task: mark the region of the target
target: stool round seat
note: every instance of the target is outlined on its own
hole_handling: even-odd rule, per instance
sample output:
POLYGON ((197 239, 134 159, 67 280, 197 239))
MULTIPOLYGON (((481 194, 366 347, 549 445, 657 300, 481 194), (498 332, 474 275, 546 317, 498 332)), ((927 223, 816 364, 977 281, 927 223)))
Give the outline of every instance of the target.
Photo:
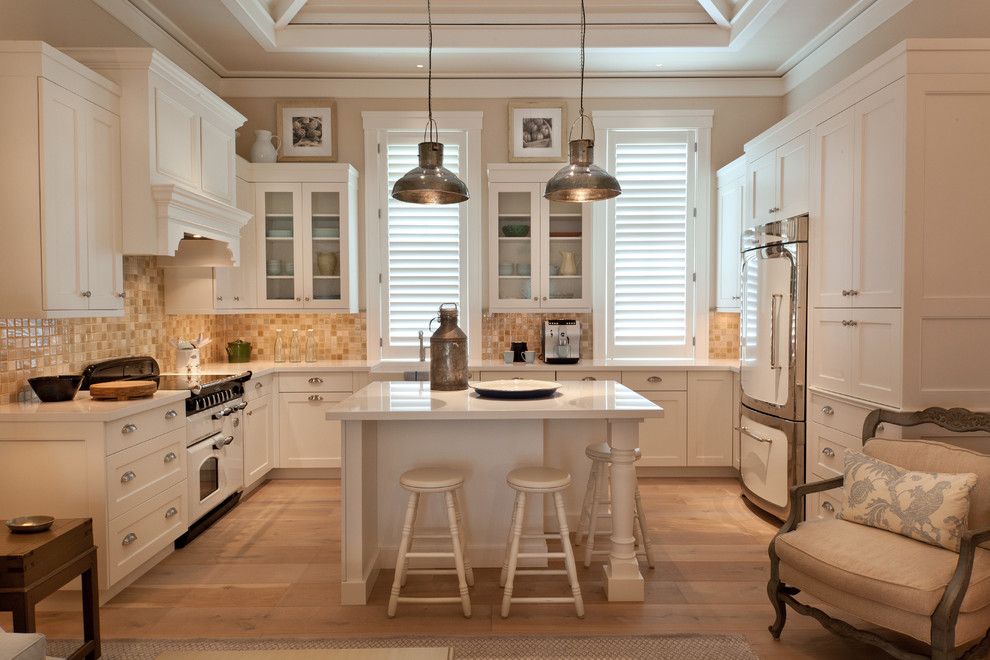
POLYGON ((571 482, 571 475, 566 471, 550 467, 536 466, 528 466, 514 469, 507 474, 506 479, 509 486, 515 490, 534 492, 552 492, 562 490, 569 486, 571 482))
MULTIPOLYGON (((587 446, 585 452, 587 457, 592 460, 611 462, 612 450, 606 441, 599 443, 594 443, 587 446)), ((634 450, 634 460, 639 461, 642 455, 640 447, 634 450)))
POLYGON ((433 492, 451 490, 461 486, 464 481, 464 474, 455 469, 443 467, 424 467, 406 471, 400 477, 400 484, 404 489, 417 492, 433 492))

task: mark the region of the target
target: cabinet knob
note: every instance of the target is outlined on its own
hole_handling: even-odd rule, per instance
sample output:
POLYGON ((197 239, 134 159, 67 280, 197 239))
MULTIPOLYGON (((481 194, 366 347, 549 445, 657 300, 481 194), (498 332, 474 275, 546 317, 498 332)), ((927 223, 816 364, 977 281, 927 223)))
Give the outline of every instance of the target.
POLYGON ((176 460, 177 456, 174 452, 170 451, 164 456, 164 459, 163 459, 165 463, 169 463, 176 460))
POLYGON ((295 300, 297 302, 301 302, 301 298, 300 297, 296 297, 295 300))
POLYGON ((234 299, 235 302, 239 302, 240 300, 239 296, 235 296, 234 299))
POLYGON ((533 299, 533 301, 538 301, 538 297, 534 296, 533 299))
POLYGON ((850 290, 849 293, 850 296, 858 296, 860 292, 857 290, 850 290))
POLYGON ((822 449, 821 453, 825 456, 829 458, 831 458, 835 456, 835 451, 830 447, 826 447, 822 449))
POLYGON ((172 409, 163 414, 166 420, 170 420, 176 418, 178 414, 176 410, 172 409))
POLYGON ((844 297, 846 297, 850 295, 850 290, 843 289, 840 294, 844 297))
POLYGON ((584 381, 596 381, 597 379, 595 377, 591 376, 587 376, 581 379, 584 381))
POLYGON ((310 298, 308 297, 304 297, 303 301, 308 302, 310 301, 310 298))
POLYGON ((217 302, 221 302, 223 301, 223 297, 221 296, 219 296, 216 298, 217 302))
POLYGON ((312 402, 318 402, 323 401, 323 396, 318 394, 308 395, 308 400, 312 402))
POLYGON ((543 296, 542 299, 544 301, 546 301, 548 298, 545 296, 543 296))
POLYGON ((741 296, 737 295, 731 297, 732 300, 741 300, 741 296))
POLYGON ((885 425, 883 424, 879 424, 876 429, 876 433, 883 433, 885 430, 885 425))
POLYGON ((259 389, 263 388, 263 384, 262 382, 257 382, 255 385, 256 390, 257 389, 259 389))
POLYGON ((171 518, 178 514, 178 510, 174 507, 171 507, 165 512, 164 517, 167 519, 171 518))
POLYGON ((127 298, 126 297, 126 292, 123 292, 123 291, 116 294, 118 298, 123 299, 127 298))
POLYGON ((319 377, 312 377, 308 379, 308 383, 315 385, 316 385, 324 383, 323 379, 319 377))
POLYGON ((821 413, 826 416, 830 416, 834 414, 834 410, 830 405, 826 405, 821 408, 821 413))
POLYGON ((250 410, 246 412, 247 417, 248 416, 253 416, 253 410, 250 410))
POLYGON ((123 546, 127 546, 133 543, 137 540, 137 536, 134 532, 130 532, 123 538, 121 542, 123 546))
POLYGON ((128 483, 136 478, 135 472, 128 470, 121 476, 120 480, 122 484, 128 483))
POLYGON ((89 298, 92 296, 92 292, 90 290, 86 290, 81 292, 82 297, 89 298))
POLYGON ((662 377, 656 376, 651 376, 647 378, 647 382, 652 383, 659 383, 663 381, 662 377))
POLYGON ((137 430, 137 426, 133 423, 129 423, 124 425, 121 429, 121 434, 129 434, 134 432, 137 430))
POLYGON ((828 501, 823 501, 820 507, 830 514, 834 512, 834 506, 828 501))

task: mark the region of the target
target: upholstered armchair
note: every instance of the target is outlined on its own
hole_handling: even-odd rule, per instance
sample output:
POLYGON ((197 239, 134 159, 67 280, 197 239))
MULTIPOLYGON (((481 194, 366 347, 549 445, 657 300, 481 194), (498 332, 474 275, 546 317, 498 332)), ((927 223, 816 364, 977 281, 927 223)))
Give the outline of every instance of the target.
POLYGON ((921 542, 897 533, 840 519, 802 522, 805 496, 843 486, 843 477, 791 488, 790 516, 768 547, 772 569, 767 591, 777 616, 769 631, 778 640, 785 625, 787 607, 818 620, 828 631, 875 645, 898 659, 914 659, 926 657, 901 647, 874 632, 859 629, 797 599, 802 591, 835 608, 878 626, 915 638, 929 646, 932 659, 977 658, 990 651, 990 450, 986 454, 927 440, 892 440, 875 438, 877 426, 883 422, 907 426, 934 424, 955 432, 990 431, 990 416, 961 409, 930 408, 917 414, 874 410, 863 425, 864 454, 911 471, 977 474, 977 482, 971 493, 968 527, 961 535, 958 554, 952 550, 921 542), (961 654, 957 648, 981 640, 961 654))

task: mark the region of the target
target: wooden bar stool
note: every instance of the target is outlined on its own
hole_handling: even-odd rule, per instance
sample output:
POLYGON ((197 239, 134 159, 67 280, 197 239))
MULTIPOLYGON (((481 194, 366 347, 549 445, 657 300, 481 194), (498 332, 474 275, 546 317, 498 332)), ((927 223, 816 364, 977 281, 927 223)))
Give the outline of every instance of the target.
POLYGON ((396 564, 395 574, 388 606, 387 615, 394 618, 399 602, 460 603, 465 617, 471 618, 471 604, 467 586, 474 586, 473 569, 464 554, 463 518, 457 494, 463 488, 464 480, 463 474, 454 469, 439 467, 426 467, 407 471, 400 476, 400 485, 410 493, 396 564), (414 535, 414 528, 421 494, 443 494, 446 505, 452 552, 414 552, 410 550, 414 539, 447 539, 448 534, 424 535, 414 535), (400 592, 408 574, 425 574, 434 575, 457 574, 460 595, 456 597, 400 597, 400 592), (409 569, 409 558, 454 558, 454 569, 433 568, 409 569))
MULTIPOLYGON (((608 472, 611 461, 611 448, 606 442, 587 445, 585 453, 587 457, 592 460, 592 466, 581 511, 581 515, 575 539, 575 545, 581 545, 583 535, 587 535, 584 556, 584 566, 589 568, 593 554, 606 555, 611 551, 605 549, 595 550, 595 543, 598 536, 610 535, 610 530, 597 531, 597 523, 600 518, 611 518, 611 499, 608 472)), ((655 567, 648 527, 637 481, 635 493, 635 507, 634 532, 637 542, 636 554, 645 558, 650 569, 655 567)), ((641 451, 637 448, 634 453, 636 462, 641 458, 641 451)))
POLYGON ((578 618, 584 618, 584 606, 576 571, 576 567, 561 493, 571 484, 570 474, 558 469, 534 466, 518 468, 509 472, 506 479, 509 486, 516 491, 515 505, 499 584, 505 588, 502 602, 501 617, 508 617, 512 602, 548 603, 574 603, 578 618), (559 526, 559 534, 522 534, 527 493, 552 494, 559 526), (567 575, 572 591, 572 597, 548 597, 512 598, 514 580, 517 575, 531 575, 536 574, 567 575), (519 553, 520 539, 559 539, 562 546, 563 552, 519 553), (564 559, 565 569, 536 569, 516 570, 519 558, 533 558, 564 559))

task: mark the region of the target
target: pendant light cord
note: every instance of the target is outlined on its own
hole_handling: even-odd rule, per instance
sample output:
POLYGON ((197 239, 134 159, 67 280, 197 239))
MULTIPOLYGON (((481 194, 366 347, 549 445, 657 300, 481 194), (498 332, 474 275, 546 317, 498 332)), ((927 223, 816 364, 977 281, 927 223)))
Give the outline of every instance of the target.
POLYGON ((431 6, 431 0, 427 0, 428 32, 428 123, 426 129, 429 135, 424 135, 425 141, 439 141, 439 134, 437 125, 432 114, 432 64, 433 36, 431 6), (434 140, 434 134, 437 138, 434 140))
POLYGON ((581 0, 581 29, 580 52, 580 113, 579 117, 581 124, 581 139, 584 139, 584 88, 585 66, 585 49, 586 23, 585 0, 581 0))

